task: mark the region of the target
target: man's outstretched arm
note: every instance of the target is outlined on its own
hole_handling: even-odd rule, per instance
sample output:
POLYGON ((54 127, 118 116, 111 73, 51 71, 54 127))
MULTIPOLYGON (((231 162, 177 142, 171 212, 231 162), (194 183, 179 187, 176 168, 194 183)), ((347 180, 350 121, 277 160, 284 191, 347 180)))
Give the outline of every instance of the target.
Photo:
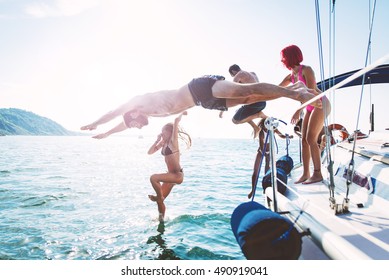
POLYGON ((111 135, 112 134, 120 132, 126 129, 127 129, 127 127, 124 122, 122 122, 110 130, 104 133, 99 134, 92 137, 93 138, 98 139, 102 139, 107 137, 111 135))

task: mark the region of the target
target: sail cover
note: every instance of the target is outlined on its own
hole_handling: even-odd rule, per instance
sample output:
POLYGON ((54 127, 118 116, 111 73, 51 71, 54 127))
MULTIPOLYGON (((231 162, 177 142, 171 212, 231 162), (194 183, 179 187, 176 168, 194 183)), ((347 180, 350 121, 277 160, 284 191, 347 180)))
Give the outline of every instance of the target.
MULTIPOLYGON (((389 64, 383 64, 371 70, 365 74, 364 84, 372 84, 385 83, 389 83, 389 64)), ((344 80, 355 73, 359 71, 360 69, 352 71, 342 74, 336 76, 317 83, 318 88, 322 91, 326 90, 344 80)), ((363 75, 359 77, 339 88, 352 87, 350 86, 362 85, 363 79, 363 75)))

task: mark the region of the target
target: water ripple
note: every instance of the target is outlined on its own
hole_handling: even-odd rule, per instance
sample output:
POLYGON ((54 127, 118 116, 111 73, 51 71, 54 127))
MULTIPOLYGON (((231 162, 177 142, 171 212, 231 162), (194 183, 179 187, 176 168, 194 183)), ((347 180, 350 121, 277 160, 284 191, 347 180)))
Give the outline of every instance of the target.
POLYGON ((4 137, 0 150, 0 259, 25 259, 80 260, 99 259, 110 260, 123 259, 130 260, 179 259, 244 259, 230 227, 230 215, 240 203, 247 201, 247 194, 251 188, 251 169, 258 145, 251 140, 223 139, 194 139, 192 148, 182 154, 182 165, 185 171, 185 180, 181 185, 177 185, 165 201, 167 209, 165 223, 159 223, 156 204, 147 199, 147 195, 154 192, 149 181, 150 174, 164 172, 166 168, 163 158, 159 155, 148 156, 147 151, 154 138, 111 137, 99 142, 87 137, 4 137))

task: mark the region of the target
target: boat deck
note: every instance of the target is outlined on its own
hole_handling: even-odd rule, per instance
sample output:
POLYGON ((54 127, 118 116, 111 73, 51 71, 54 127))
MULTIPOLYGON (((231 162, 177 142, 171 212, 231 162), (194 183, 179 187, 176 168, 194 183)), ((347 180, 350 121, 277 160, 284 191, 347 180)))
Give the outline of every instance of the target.
MULTIPOLYGON (((376 135, 373 139, 369 137, 370 138, 361 139, 357 140, 355 147, 355 152, 370 159, 374 160, 379 161, 388 165, 389 165, 389 140, 386 133, 381 133, 376 135)), ((341 147, 350 151, 352 151, 353 147, 353 143, 345 141, 338 144, 341 147)))
MULTIPOLYGON (((356 184, 350 185, 348 211, 341 211, 341 206, 346 196, 347 187, 346 180, 343 175, 344 162, 340 159, 344 153, 344 158, 350 159, 350 152, 347 148, 348 143, 341 147, 337 147, 337 159, 334 165, 335 181, 335 197, 338 213, 330 205, 330 194, 328 180, 312 184, 293 184, 301 175, 302 167, 295 168, 288 179, 288 188, 284 195, 276 192, 277 206, 277 212, 290 211, 287 215, 293 222, 298 218, 296 226, 300 231, 311 232, 308 236, 303 238, 303 245, 302 259, 352 259, 356 260, 363 259, 380 259, 389 260, 389 202, 388 197, 389 165, 374 158, 368 158, 360 153, 355 154, 355 170, 362 176, 366 176, 368 183, 360 186, 356 184), (318 247, 325 252, 326 256, 321 255, 314 252, 318 247), (310 245, 308 249, 304 245, 304 243, 310 245)), ((273 193, 272 188, 266 188, 266 195, 273 200, 273 193)), ((328 178, 327 170, 322 170, 324 178, 328 178)), ((389 148, 384 148, 382 157, 386 157, 385 153, 389 148)), ((367 150, 365 147, 359 150, 367 150)), ((366 146, 366 142, 362 144, 366 146)))
MULTIPOLYGON (((317 183, 312 185, 292 184, 288 193, 296 192, 291 195, 287 193, 287 197, 293 197, 293 201, 305 209, 304 215, 308 215, 313 219, 318 221, 324 227, 321 229, 337 235, 357 248, 369 258, 376 259, 389 259, 389 219, 388 208, 384 208, 384 204, 389 207, 388 201, 380 201, 379 206, 375 206, 375 203, 367 206, 361 206, 362 204, 357 197, 350 195, 349 212, 335 215, 335 210, 330 207, 328 186, 323 183, 317 183)), ((336 203, 342 203, 346 193, 335 193, 336 203)), ((354 248, 350 256, 348 256, 348 252, 340 252, 346 258, 358 258, 359 252, 354 252, 354 248)), ((320 245, 320 236, 324 236, 326 232, 320 232, 317 237, 320 245)), ((344 250, 349 250, 346 245, 344 250)), ((290 178, 291 182, 294 178, 290 178)), ((326 246, 324 244, 318 246, 326 246)), ((365 256, 361 255, 362 259, 365 256)), ((376 197, 377 200, 381 198, 376 197)))

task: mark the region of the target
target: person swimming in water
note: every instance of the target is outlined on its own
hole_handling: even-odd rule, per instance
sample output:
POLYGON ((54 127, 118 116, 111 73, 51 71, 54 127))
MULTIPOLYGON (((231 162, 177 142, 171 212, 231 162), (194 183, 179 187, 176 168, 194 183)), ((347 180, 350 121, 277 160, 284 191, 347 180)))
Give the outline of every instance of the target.
POLYGON ((188 113, 185 111, 175 119, 173 123, 168 123, 162 127, 162 132, 158 135, 156 140, 148 150, 148 154, 151 155, 160 150, 164 157, 167 169, 167 173, 160 173, 151 175, 150 180, 151 184, 157 195, 149 195, 150 200, 157 203, 159 215, 159 220, 163 221, 165 216, 166 208, 164 201, 170 193, 172 189, 176 184, 180 184, 183 182, 184 176, 183 170, 180 163, 179 138, 186 142, 188 149, 191 145, 191 139, 190 135, 183 131, 179 126, 182 116, 188 113))

